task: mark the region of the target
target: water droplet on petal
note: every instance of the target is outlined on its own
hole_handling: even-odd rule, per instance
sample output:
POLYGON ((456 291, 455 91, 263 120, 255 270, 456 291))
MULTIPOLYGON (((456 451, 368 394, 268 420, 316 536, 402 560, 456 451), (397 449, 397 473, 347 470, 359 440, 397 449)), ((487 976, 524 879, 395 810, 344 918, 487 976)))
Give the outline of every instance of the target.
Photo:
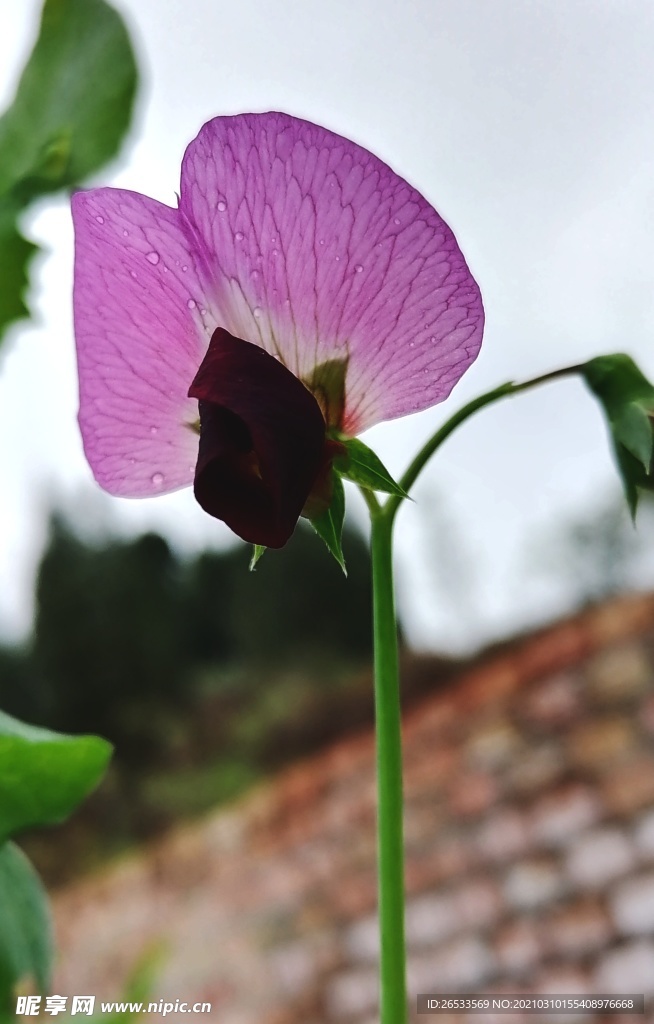
POLYGON ((272 252, 273 257, 277 257, 279 255, 279 251, 277 249, 273 249, 272 252))
POLYGON ((395 219, 394 217, 394 224, 396 225, 400 225, 400 219, 396 217, 395 219))
POLYGON ((335 258, 336 261, 339 262, 340 262, 341 257, 338 255, 336 255, 335 258))
POLYGON ((431 337, 430 335, 430 341, 431 343, 435 343, 437 340, 436 336, 432 335, 431 337))
POLYGON ((355 269, 356 273, 360 273, 363 271, 363 267, 361 264, 357 264, 355 267, 355 269))
POLYGON ((192 310, 196 307, 196 302, 192 298, 187 301, 187 307, 192 310))
POLYGON ((203 316, 205 316, 207 312, 206 308, 200 308, 200 314, 203 316))
POLYGON ((160 262, 160 257, 158 253, 154 251, 152 251, 147 254, 146 258, 152 265, 156 265, 160 262))
POLYGON ((137 277, 137 275, 135 271, 133 270, 131 271, 130 272, 130 276, 134 279, 138 278, 137 277))
POLYGON ((225 212, 226 208, 227 208, 226 203, 222 200, 217 203, 217 208, 219 212, 225 212))
POLYGON ((262 311, 261 307, 256 307, 254 308, 253 313, 254 317, 258 319, 262 316, 262 311))
POLYGON ((325 240, 324 238, 319 240, 319 243, 321 246, 325 244, 325 240))
POLYGON ((96 218, 95 218, 98 224, 104 224, 104 217, 100 215, 97 215, 96 218))
POLYGON ((409 343, 409 347, 412 348, 416 347, 415 346, 415 342, 414 341, 410 341, 409 343))
POLYGON ((154 425, 150 427, 150 434, 154 436, 158 433, 158 428, 154 425))
POLYGON ((253 270, 252 272, 252 276, 253 280, 257 280, 259 276, 259 272, 257 270, 253 270))
POLYGON ((188 269, 188 267, 185 263, 181 268, 182 272, 186 272, 188 269))
POLYGON ((122 233, 124 237, 128 237, 129 233, 127 229, 124 229, 122 233))
POLYGON ((236 241, 240 241, 239 242, 243 240, 244 236, 242 232, 238 231, 237 233, 236 231, 235 237, 236 241))
POLYGON ((156 487, 160 487, 164 481, 164 477, 162 473, 157 472, 152 475, 151 480, 152 484, 156 487))

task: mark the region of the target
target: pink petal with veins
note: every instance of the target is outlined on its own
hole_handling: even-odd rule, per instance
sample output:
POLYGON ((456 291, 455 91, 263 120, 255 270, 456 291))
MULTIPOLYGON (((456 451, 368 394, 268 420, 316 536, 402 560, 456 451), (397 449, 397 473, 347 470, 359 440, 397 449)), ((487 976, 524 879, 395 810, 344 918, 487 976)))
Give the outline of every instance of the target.
POLYGON ((344 429, 352 435, 380 421, 412 413, 442 401, 479 352, 483 327, 483 310, 479 290, 450 229, 427 201, 384 163, 364 149, 320 127, 279 113, 219 117, 207 123, 186 151, 182 168, 180 211, 185 219, 189 245, 195 249, 204 289, 217 323, 235 336, 262 346, 301 378, 309 379, 316 365, 332 359, 348 359, 344 429))
POLYGON ((198 403, 187 398, 188 389, 202 359, 215 324, 204 325, 201 311, 205 305, 195 258, 179 225, 179 212, 141 195, 117 189, 100 189, 74 194, 72 205, 76 239, 75 258, 74 315, 80 382, 80 423, 85 452, 98 483, 112 494, 130 497, 152 496, 192 484, 198 449, 198 435, 191 427, 198 419, 198 403))

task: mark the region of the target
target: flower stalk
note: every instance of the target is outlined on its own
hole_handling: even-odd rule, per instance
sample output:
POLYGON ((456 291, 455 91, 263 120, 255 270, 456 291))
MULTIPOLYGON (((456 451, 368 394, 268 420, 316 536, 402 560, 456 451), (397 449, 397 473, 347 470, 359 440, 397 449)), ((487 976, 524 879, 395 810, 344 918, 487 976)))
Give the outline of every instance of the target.
MULTIPOLYGON (((378 876, 380 946, 380 1024, 407 1024, 407 1007, 405 921, 401 712, 397 628, 394 597, 392 540, 395 517, 403 499, 399 493, 392 494, 382 504, 372 491, 362 486, 362 493, 370 512, 374 626, 374 679, 376 734, 378 876)), ((506 383, 472 400, 455 413, 426 443, 409 466, 400 482, 400 488, 407 493, 429 460, 456 428, 477 411, 496 401, 558 378, 580 372, 581 366, 575 365, 557 370, 521 383, 506 383)))
POLYGON ((378 873, 380 939, 380 1024, 405 1024, 407 1018, 406 959, 404 924, 404 862, 401 723, 397 629, 394 598, 392 555, 393 514, 379 508, 375 511, 371 508, 372 534, 371 540, 373 583, 375 704, 376 730, 378 873))

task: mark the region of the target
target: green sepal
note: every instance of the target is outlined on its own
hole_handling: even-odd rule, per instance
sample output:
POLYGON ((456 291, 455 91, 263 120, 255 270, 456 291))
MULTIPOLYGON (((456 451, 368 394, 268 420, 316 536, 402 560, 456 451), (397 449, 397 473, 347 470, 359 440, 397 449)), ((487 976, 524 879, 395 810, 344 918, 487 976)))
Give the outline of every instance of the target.
POLYGON ((31 726, 0 712, 0 842, 28 827, 57 823, 65 819, 96 786, 105 772, 113 748, 108 742, 96 736, 70 736, 31 726))
POLYGON ((580 369, 590 389, 601 403, 607 419, 617 463, 631 515, 635 520, 638 505, 640 489, 654 489, 653 463, 654 459, 654 387, 628 355, 616 354, 593 358, 580 369))
POLYGON ((341 476, 361 486, 374 491, 379 491, 404 498, 409 498, 407 493, 392 477, 377 455, 370 448, 357 438, 344 439, 339 437, 339 441, 346 451, 334 459, 334 467, 341 476))
POLYGON ((4 843, 0 848, 0 1014, 15 1010, 14 989, 20 981, 33 980, 42 993, 48 990, 53 957, 53 942, 52 927, 45 890, 35 870, 20 849, 12 843, 4 843))
POLYGON ((265 545, 254 544, 251 557, 249 564, 249 571, 255 571, 257 565, 260 559, 267 549, 265 545))
POLYGON ((342 547, 342 535, 345 512, 345 495, 342 481, 338 473, 333 470, 332 475, 332 498, 329 507, 317 517, 311 519, 310 521, 315 531, 322 539, 346 576, 347 572, 342 547))
POLYGON ((313 394, 321 409, 326 423, 329 428, 336 429, 341 425, 345 403, 345 383, 349 359, 347 358, 329 360, 316 366, 309 377, 304 379, 304 383, 313 394))

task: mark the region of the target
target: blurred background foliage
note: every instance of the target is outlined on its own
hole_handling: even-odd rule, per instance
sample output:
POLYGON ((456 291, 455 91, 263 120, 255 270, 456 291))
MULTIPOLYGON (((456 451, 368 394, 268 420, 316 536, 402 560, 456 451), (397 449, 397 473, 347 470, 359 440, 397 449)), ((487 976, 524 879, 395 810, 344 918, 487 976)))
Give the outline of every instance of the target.
MULTIPOLYGON (((36 830, 20 840, 48 882, 57 884, 127 846, 234 797, 275 769, 372 722, 370 562, 365 538, 349 527, 343 541, 349 572, 347 580, 315 534, 302 522, 284 550, 267 552, 253 574, 247 570, 251 550, 246 545, 183 557, 155 532, 128 539, 102 537, 92 540, 61 513, 52 514, 48 540, 36 573, 33 632, 20 645, 0 647, 0 708, 18 718, 63 732, 100 734, 116 745, 110 773, 96 794, 56 833, 36 830)), ((525 557, 525 586, 537 586, 544 577, 562 582, 569 602, 562 612, 585 606, 630 587, 651 553, 653 504, 645 502, 638 534, 634 531, 621 499, 599 501, 592 517, 544 530, 525 557)), ((461 662, 449 657, 419 656, 406 651, 403 698, 407 703, 449 679, 461 662)), ((474 595, 474 560, 461 541, 451 552, 438 602, 446 606, 457 564, 474 595)))
MULTIPOLYGON (((244 544, 226 552, 207 552, 184 561, 161 536, 151 533, 129 540, 110 539, 94 544, 78 536, 62 516, 54 515, 36 579, 34 629, 21 646, 0 648, 0 708, 18 718, 63 732, 101 734, 116 746, 113 769, 99 793, 71 823, 69 840, 80 852, 92 834, 90 855, 154 834, 177 816, 198 812, 237 793, 270 769, 370 720, 372 714, 369 680, 361 670, 371 659, 370 564, 365 540, 352 530, 346 532, 344 546, 349 574, 347 581, 313 532, 302 525, 282 552, 268 552, 254 573, 248 572, 249 550, 244 544)), ((27 846, 48 880, 56 880, 81 866, 59 833, 56 854, 38 852, 47 838, 27 838, 27 846)))

